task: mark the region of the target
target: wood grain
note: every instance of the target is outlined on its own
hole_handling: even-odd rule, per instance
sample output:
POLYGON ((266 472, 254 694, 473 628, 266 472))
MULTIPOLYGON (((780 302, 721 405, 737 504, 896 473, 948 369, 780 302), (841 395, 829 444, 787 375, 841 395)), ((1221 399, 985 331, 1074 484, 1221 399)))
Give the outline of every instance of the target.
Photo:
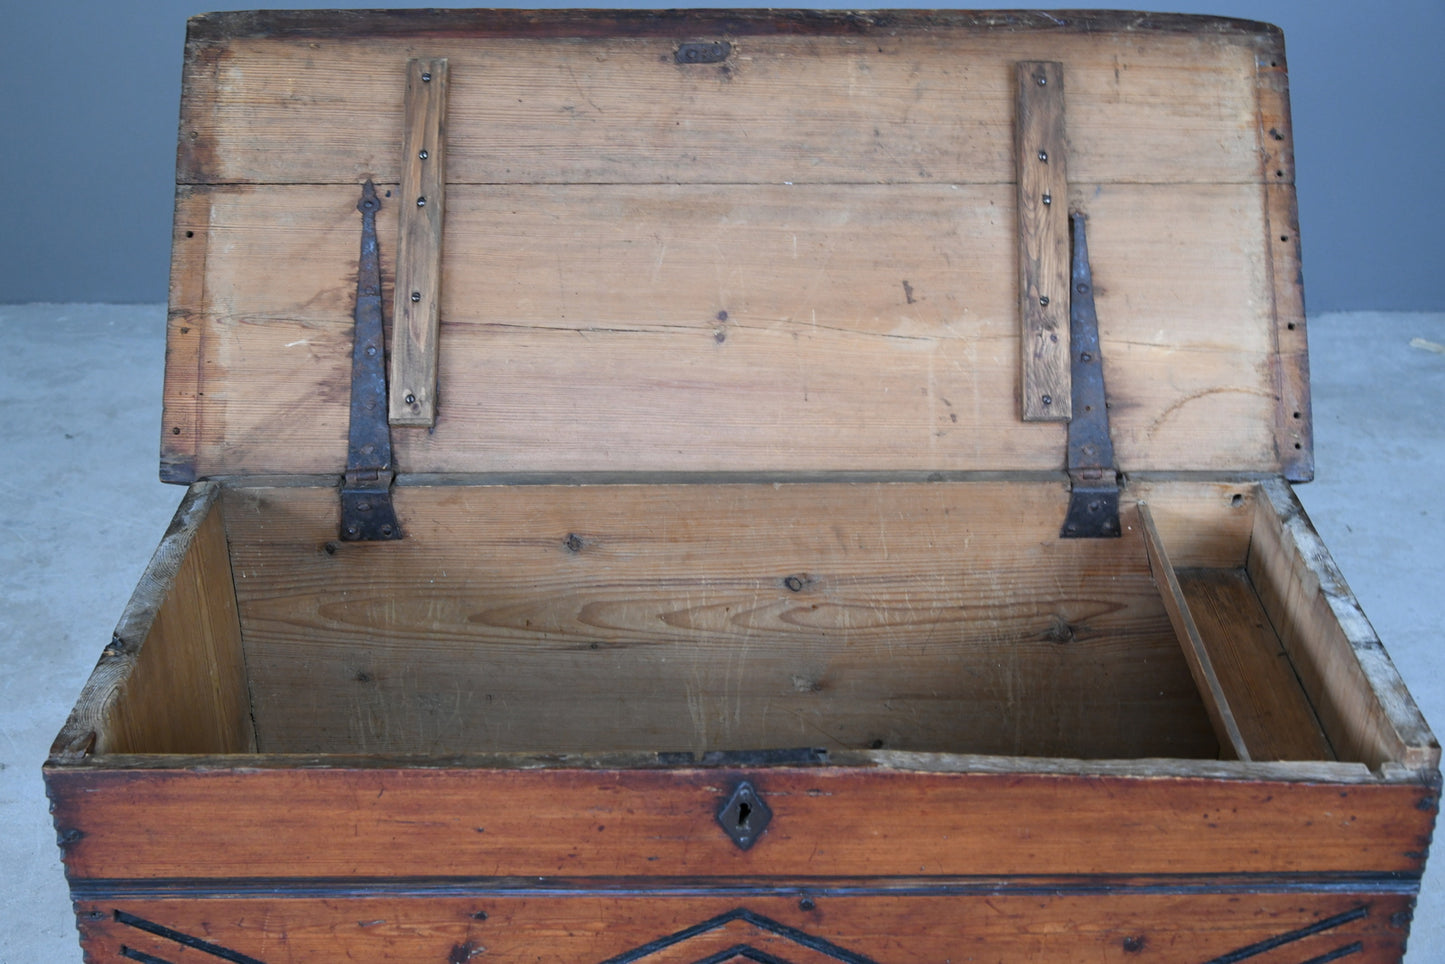
POLYGON ((163 391, 164 411, 161 440, 160 480, 187 484, 199 478, 195 461, 205 436, 200 421, 206 378, 204 369, 206 353, 202 341, 208 327, 205 323, 206 256, 209 250, 206 226, 194 218, 193 188, 178 186, 172 238, 172 262, 166 335, 165 376, 163 391))
POLYGON ((1247 761, 1254 759, 1243 735, 1227 692, 1214 665, 1213 655, 1203 639, 1192 612, 1147 505, 1140 505, 1137 510, 1152 573, 1172 625, 1219 741, 1221 754, 1232 754, 1235 759, 1247 761))
POLYGON ((1247 564, 1248 575, 1312 703, 1330 743, 1341 760, 1359 761, 1376 768, 1388 762, 1419 769, 1439 767, 1440 748, 1332 558, 1287 483, 1267 482, 1260 486, 1265 497, 1256 501, 1256 521, 1247 564))
POLYGON ((1276 379, 1281 400, 1275 421, 1284 478, 1296 482, 1310 481, 1314 474, 1312 422, 1300 238, 1294 177, 1294 153, 1283 39, 1278 37, 1262 45, 1256 53, 1260 162, 1265 195, 1266 230, 1278 349, 1276 379))
MULTIPOLYGON (((434 431, 398 438, 396 461, 402 471, 739 471, 1061 469, 1065 442, 1060 425, 1019 423, 1015 193, 1010 186, 797 187, 651 187, 647 186, 452 188, 448 198, 439 379, 446 402, 434 431)), ((1257 186, 1076 186, 1074 203, 1087 209, 1117 458, 1125 470, 1278 471, 1269 293, 1262 248, 1208 240, 1235 233, 1257 203, 1257 186)), ((203 429, 185 458, 198 474, 329 473, 344 465, 351 305, 355 287, 355 189, 294 187, 200 189, 183 200, 178 226, 196 230, 221 257, 193 255, 187 270, 204 271, 199 392, 168 395, 168 408, 195 418, 203 429)), ((385 198, 378 230, 395 232, 395 203, 385 198)), ((383 249, 383 276, 391 275, 393 253, 383 249)))
POLYGON ((481 769, 420 765, 397 769, 321 767, 302 757, 295 766, 124 770, 51 766, 46 775, 71 881, 95 880, 524 877, 765 878, 1118 874, 1420 874, 1435 810, 1435 791, 1424 783, 1370 784, 1001 773, 930 773, 834 766, 745 770, 775 815, 755 847, 741 852, 717 825, 714 815, 740 775, 737 770, 481 769))
POLYGON ((226 505, 262 749, 273 752, 381 752, 695 750, 821 746, 1087 757, 1215 756, 1215 745, 1136 540, 1056 540, 1067 497, 1062 483, 953 485, 727 485, 398 487, 394 499, 409 538, 383 547, 334 544, 335 493, 328 489, 249 489, 229 491, 226 505))
POLYGON ((1019 305, 1021 333, 1021 408, 1024 421, 1068 421, 1072 414, 1070 335, 1070 274, 1071 268, 1064 83, 1064 65, 1056 62, 1022 61, 1015 66, 1018 86, 1016 120, 1019 305))
POLYGON ((1255 593, 1247 573, 1240 570, 1192 569, 1178 572, 1179 585, 1223 689, 1233 707, 1243 740, 1254 760, 1329 760, 1335 758, 1293 667, 1255 593))
POLYGON ((410 59, 407 69, 402 181, 398 200, 399 222, 389 384, 389 422, 394 425, 430 427, 435 420, 441 278, 440 274, 445 204, 445 166, 448 65, 446 58, 410 59))
POLYGON ((51 753, 58 758, 71 758, 89 753, 235 753, 255 750, 239 625, 224 528, 218 506, 219 486, 203 483, 189 491, 124 612, 112 637, 51 753))
POLYGON ((1260 183, 1253 38, 1236 34, 1189 34, 1148 30, 1051 30, 1047 39, 1013 28, 979 30, 939 22, 864 27, 852 34, 804 36, 727 31, 735 53, 718 66, 678 65, 673 52, 684 35, 602 36, 579 42, 585 23, 564 37, 468 36, 462 30, 412 37, 254 37, 190 42, 188 108, 178 180, 184 183, 398 183, 402 172, 394 147, 403 131, 403 92, 391 73, 376 68, 412 57, 447 57, 451 66, 449 179, 454 183, 1013 183, 1014 62, 1046 58, 1069 63, 1074 176, 1083 183, 1260 183))
POLYGON ((507 964, 544 960, 605 961, 660 941, 638 964, 691 964, 740 945, 798 964, 837 962, 817 941, 875 961, 943 961, 966 945, 975 957, 1009 964, 1034 964, 1040 960, 1121 962, 1142 959, 1209 961, 1266 941, 1279 941, 1281 960, 1306 961, 1359 942, 1352 962, 1393 961, 1403 952, 1404 932, 1398 913, 1408 916, 1409 896, 1369 892, 1326 894, 1076 894, 1063 887, 1046 894, 973 896, 872 894, 851 896, 813 887, 786 894, 659 896, 589 892, 577 897, 487 892, 442 897, 262 898, 81 901, 76 908, 82 933, 97 964, 130 964, 117 956, 121 945, 165 959, 176 956, 180 946, 142 928, 155 923, 266 962, 350 959, 382 962, 454 960, 470 951, 507 964))
POLYGON ((1248 479, 1221 479, 1130 477, 1126 490, 1130 498, 1146 503, 1169 556, 1176 567, 1219 568, 1242 568, 1245 564, 1254 522, 1254 502, 1257 497, 1256 481, 1248 479))

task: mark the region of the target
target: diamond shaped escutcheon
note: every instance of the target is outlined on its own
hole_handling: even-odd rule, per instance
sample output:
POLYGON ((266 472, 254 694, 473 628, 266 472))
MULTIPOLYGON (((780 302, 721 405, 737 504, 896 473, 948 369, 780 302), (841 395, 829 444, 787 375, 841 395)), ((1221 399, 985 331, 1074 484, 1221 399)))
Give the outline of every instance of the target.
POLYGON ((772 817, 773 813, 750 782, 742 781, 727 798, 718 812, 716 819, 724 831, 740 849, 749 850, 766 828, 772 817))

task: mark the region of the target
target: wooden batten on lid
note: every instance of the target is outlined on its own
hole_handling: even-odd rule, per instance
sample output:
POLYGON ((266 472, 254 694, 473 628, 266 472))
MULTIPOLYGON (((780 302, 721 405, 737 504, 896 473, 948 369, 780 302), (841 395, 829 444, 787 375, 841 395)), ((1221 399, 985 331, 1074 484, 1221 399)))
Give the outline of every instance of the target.
POLYGON ((304 18, 276 20, 269 35, 192 33, 181 157, 162 477, 179 482, 220 475, 335 474, 345 462, 356 189, 369 177, 380 186, 379 232, 392 361, 389 404, 398 472, 536 475, 727 473, 743 476, 1061 471, 1068 393, 1068 212, 1087 215, 1116 463, 1122 471, 1312 475, 1311 444, 1288 123, 1278 34, 1223 20, 1214 32, 1142 31, 1123 61, 1116 43, 1085 28, 1050 36, 1048 46, 985 15, 946 13, 929 20, 931 42, 858 47, 846 16, 818 19, 805 37, 751 14, 696 21, 701 40, 727 36, 718 58, 679 58, 679 38, 638 18, 623 35, 589 39, 584 58, 565 19, 540 17, 521 38, 443 28, 442 21, 399 20, 398 32, 317 45, 304 18), (289 98, 307 88, 328 99, 327 123, 309 126, 300 153, 289 98), (505 45, 510 82, 497 87, 488 73, 505 45))
POLYGON ((404 203, 400 206, 389 399, 389 419, 392 425, 429 426, 435 423, 441 256, 445 198, 445 116, 448 61, 444 58, 414 59, 408 63, 403 148, 403 175, 400 195, 404 203))

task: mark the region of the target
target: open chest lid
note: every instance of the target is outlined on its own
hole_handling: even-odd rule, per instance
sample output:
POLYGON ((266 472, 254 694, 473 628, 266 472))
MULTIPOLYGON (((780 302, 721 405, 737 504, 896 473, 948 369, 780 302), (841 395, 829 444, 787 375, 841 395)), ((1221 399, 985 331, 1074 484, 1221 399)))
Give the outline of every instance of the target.
POLYGON ((393 419, 394 468, 400 472, 559 476, 702 473, 757 477, 843 473, 1057 471, 1065 467, 1066 423, 1039 412, 1034 377, 1068 370, 1068 210, 1085 215, 1115 463, 1122 472, 1268 473, 1305 481, 1312 473, 1307 367, 1283 43, 1276 27, 1235 20, 1117 13, 332 11, 214 14, 191 20, 184 71, 161 473, 175 483, 220 475, 339 474, 347 463, 363 183, 374 180, 387 351, 436 366, 421 389, 426 419, 393 419))

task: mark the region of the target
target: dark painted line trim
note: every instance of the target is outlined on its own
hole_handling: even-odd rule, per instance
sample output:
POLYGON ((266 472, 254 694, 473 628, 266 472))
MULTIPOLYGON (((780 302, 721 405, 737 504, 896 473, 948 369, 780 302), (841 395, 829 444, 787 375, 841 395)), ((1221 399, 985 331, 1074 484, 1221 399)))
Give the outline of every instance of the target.
POLYGON ((265 963, 243 954, 183 933, 157 923, 143 919, 117 909, 114 913, 114 919, 121 924, 150 933, 183 946, 235 964, 263 964, 265 963))
POLYGON ((758 964, 789 964, 782 959, 775 957, 763 951, 747 945, 736 945, 699 961, 695 964, 720 964, 740 956, 758 964))
POLYGON ((1304 964, 1326 964, 1362 951, 1364 947, 1363 942, 1358 941, 1301 963, 1304 964))
POLYGON ((987 896, 1011 894, 1026 896, 1102 895, 1187 896, 1218 894, 1334 894, 1419 895, 1420 879, 1414 876, 1309 875, 1293 877, 1196 876, 1133 878, 952 878, 866 881, 819 878, 791 878, 780 882, 698 878, 599 878, 564 880, 477 878, 355 878, 162 879, 140 880, 114 879, 71 880, 71 895, 77 901, 147 900, 184 897, 188 899, 421 897, 541 897, 614 896, 618 897, 781 896, 848 897, 891 896, 987 896))
MULTIPOLYGON (((633 950, 607 960, 602 964, 631 964, 653 954, 724 926, 740 919, 758 928, 777 934, 794 943, 846 964, 877 964, 870 959, 846 950, 823 939, 788 926, 743 908, 739 908, 645 944, 633 950)), ((727 959, 728 951, 721 956, 709 958, 697 964, 714 964, 727 959)), ((745 945, 738 945, 731 953, 736 954, 740 949, 753 950, 745 945)), ((773 963, 762 958, 750 958, 769 964, 773 963)))
POLYGON ((139 962, 142 964, 172 964, 172 962, 141 951, 135 950, 125 945, 122 945, 119 952, 122 957, 139 962))
MULTIPOLYGON (((1279 947, 1341 926, 1368 916, 1368 907, 1361 906, 1350 911, 1321 920, 1311 925, 1279 935, 1210 960, 1205 964, 1232 964, 1267 952, 1279 947)), ((1338 959, 1327 956, 1316 960, 1323 961, 1338 959)))

